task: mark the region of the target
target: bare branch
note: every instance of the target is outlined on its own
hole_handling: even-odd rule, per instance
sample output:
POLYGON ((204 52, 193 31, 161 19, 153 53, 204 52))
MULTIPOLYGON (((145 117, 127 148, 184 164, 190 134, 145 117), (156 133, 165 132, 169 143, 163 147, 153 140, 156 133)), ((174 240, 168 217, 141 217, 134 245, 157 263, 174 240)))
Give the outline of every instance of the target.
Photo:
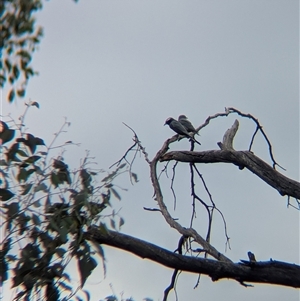
POLYGON ((268 261, 252 262, 243 261, 243 263, 234 263, 230 261, 219 261, 208 259, 180 255, 142 240, 117 232, 108 230, 104 231, 98 230, 96 226, 88 230, 84 236, 87 240, 91 240, 99 244, 104 244, 125 250, 143 258, 149 259, 170 268, 198 274, 201 273, 209 276, 214 281, 227 278, 235 280, 242 284, 243 282, 258 283, 264 283, 280 285, 291 287, 300 288, 300 266, 293 264, 272 260, 268 261))
POLYGON ((242 117, 251 119, 256 125, 256 129, 251 139, 250 145, 248 150, 251 151, 251 150, 254 140, 255 137, 258 132, 261 132, 267 143, 269 149, 269 153, 272 161, 273 162, 273 166, 274 170, 277 164, 281 169, 285 170, 283 167, 278 164, 274 158, 272 147, 271 143, 263 129, 262 125, 259 122, 257 118, 250 114, 246 114, 232 107, 227 107, 229 108, 225 108, 225 113, 217 113, 213 115, 208 117, 203 124, 196 128, 197 132, 208 125, 210 121, 219 117, 226 117, 230 114, 236 113, 237 114, 242 117))
POLYGON ((174 210, 176 210, 176 202, 177 200, 175 192, 173 185, 174 185, 175 176, 176 172, 174 171, 176 171, 176 167, 178 163, 179 162, 176 162, 173 167, 172 169, 173 171, 171 182, 171 188, 170 186, 173 195, 174 201, 174 210))
POLYGON ((219 117, 226 117, 228 116, 230 112, 226 110, 226 107, 225 109, 225 113, 217 113, 213 115, 208 117, 203 124, 196 128, 196 132, 198 132, 203 128, 207 126, 210 122, 210 121, 219 117))
POLYGON ((226 149, 230 150, 231 148, 233 151, 233 140, 238 129, 239 125, 239 123, 237 119, 236 119, 234 123, 231 128, 226 131, 223 137, 223 143, 221 143, 219 142, 218 144, 221 149, 226 149))
POLYGON ((129 148, 128 149, 122 157, 122 158, 109 167, 110 168, 114 166, 114 165, 118 165, 117 166, 124 160, 128 163, 130 167, 130 171, 131 171, 133 162, 134 162, 135 157, 134 155, 134 157, 131 162, 127 162, 129 161, 126 159, 129 152, 133 150, 136 145, 138 146, 137 150, 135 151, 135 155, 139 150, 143 152, 146 162, 148 162, 150 165, 150 161, 148 158, 148 154, 145 149, 142 145, 135 131, 129 126, 123 122, 123 124, 127 127, 133 132, 134 136, 133 140, 134 142, 134 144, 129 148))
MULTIPOLYGON (((163 216, 167 222, 170 226, 178 231, 182 235, 187 237, 191 237, 204 248, 207 253, 213 257, 219 260, 227 262, 231 262, 231 260, 222 254, 206 241, 203 237, 199 235, 195 229, 191 228, 187 228, 183 227, 171 217, 163 200, 163 197, 160 186, 158 181, 156 172, 157 164, 161 157, 168 149, 169 144, 173 141, 173 137, 167 140, 151 162, 150 165, 150 174, 152 183, 155 193, 155 199, 157 202, 163 216)), ((193 153, 195 152, 190 152, 193 153)))
POLYGON ((143 207, 144 210, 148 211, 152 211, 161 212, 159 209, 155 208, 151 208, 143 207))
POLYGON ((260 131, 265 139, 268 145, 269 149, 269 153, 273 163, 273 167, 275 170, 276 165, 285 170, 285 169, 276 162, 273 155, 272 146, 269 140, 257 118, 256 119, 253 115, 249 114, 242 113, 242 112, 232 107, 230 107, 226 110, 230 113, 236 113, 241 116, 244 117, 248 118, 254 121, 257 127, 255 132, 252 138, 251 143, 249 149, 249 151, 251 151, 251 147, 255 136, 258 131, 260 131))
MULTIPOLYGON (((178 269, 175 269, 172 276, 170 285, 166 288, 164 292, 164 296, 163 301, 167 301, 168 296, 169 292, 173 289, 175 290, 175 284, 177 275, 179 271, 178 269)), ((174 251, 177 252, 182 255, 182 248, 186 239, 184 236, 182 236, 179 241, 177 250, 174 251)))
POLYGON ((289 178, 283 175, 249 151, 220 150, 211 150, 209 151, 198 152, 184 151, 174 151, 166 153, 163 157, 160 158, 160 161, 167 161, 174 160, 182 162, 191 163, 231 163, 238 166, 241 169, 246 168, 255 174, 268 184, 277 190, 282 196, 286 195, 300 200, 300 183, 289 178))
POLYGON ((178 273, 179 270, 177 269, 175 269, 172 275, 171 282, 169 286, 164 290, 164 296, 163 301, 167 301, 169 293, 173 288, 174 290, 175 285, 176 277, 178 273))

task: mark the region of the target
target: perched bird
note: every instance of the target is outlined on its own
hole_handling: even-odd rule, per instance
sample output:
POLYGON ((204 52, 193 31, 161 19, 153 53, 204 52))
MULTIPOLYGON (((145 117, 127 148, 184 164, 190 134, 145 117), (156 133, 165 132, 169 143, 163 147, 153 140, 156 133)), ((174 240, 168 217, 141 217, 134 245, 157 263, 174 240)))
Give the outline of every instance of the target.
POLYGON ((178 134, 186 137, 192 139, 192 140, 200 145, 201 145, 193 136, 193 135, 189 133, 183 125, 178 121, 171 117, 169 117, 165 122, 164 126, 165 124, 169 125, 169 126, 172 130, 178 134))
POLYGON ((256 260, 255 255, 251 252, 249 250, 248 255, 250 263, 251 262, 256 262, 256 260))
POLYGON ((193 132, 191 133, 197 134, 199 135, 196 130, 192 124, 185 115, 180 115, 178 118, 178 120, 185 128, 188 132, 193 132))

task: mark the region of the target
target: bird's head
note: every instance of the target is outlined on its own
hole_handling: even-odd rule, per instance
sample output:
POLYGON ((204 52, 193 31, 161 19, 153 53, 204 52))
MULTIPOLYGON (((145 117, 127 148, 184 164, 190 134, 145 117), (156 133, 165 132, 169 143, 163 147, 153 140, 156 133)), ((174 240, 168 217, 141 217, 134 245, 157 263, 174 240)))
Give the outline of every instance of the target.
POLYGON ((166 120, 164 125, 168 124, 169 125, 174 119, 171 117, 170 117, 167 119, 166 120))
POLYGON ((186 115, 180 115, 178 118, 178 120, 180 120, 187 119, 186 115))

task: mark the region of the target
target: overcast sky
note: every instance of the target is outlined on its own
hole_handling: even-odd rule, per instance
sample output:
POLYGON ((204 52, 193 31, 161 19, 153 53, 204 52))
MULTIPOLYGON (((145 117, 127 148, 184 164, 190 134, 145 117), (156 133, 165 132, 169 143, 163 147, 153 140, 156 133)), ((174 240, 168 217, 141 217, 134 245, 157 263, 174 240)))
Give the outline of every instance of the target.
MULTIPOLYGON (((224 111, 224 107, 232 106, 246 113, 250 113, 258 118, 272 143, 276 160, 286 169, 285 176, 299 180, 299 3, 295 0, 189 0, 113 1, 81 0, 76 4, 69 0, 52 0, 45 3, 43 11, 39 14, 38 21, 44 28, 45 35, 38 51, 34 56, 33 65, 41 74, 30 82, 26 98, 40 102, 40 111, 34 108, 29 112, 26 123, 32 133, 43 138, 48 144, 66 117, 72 124, 60 141, 81 142, 81 147, 69 147, 65 161, 76 167, 88 148, 100 168, 106 169, 123 155, 132 142, 132 134, 121 122, 134 128, 151 159, 166 140, 174 134, 169 128, 163 126, 166 118, 186 114, 195 126, 202 124, 209 115, 224 111)), ((248 171, 224 164, 199 166, 218 207, 225 214, 232 248, 224 254, 234 261, 247 258, 248 250, 254 252, 258 260, 274 259, 299 264, 299 212, 286 206, 288 200, 248 171)), ((104 280, 99 259, 99 267, 84 287, 92 294, 93 301, 113 293, 108 283, 112 283, 115 294, 140 300, 146 297, 162 300, 164 290, 169 284, 173 271, 146 260, 103 246, 106 252, 108 272, 104 280)), ((166 224, 158 212, 144 212, 143 207, 156 207, 149 179, 149 168, 142 158, 138 158, 134 167, 141 181, 133 187, 125 176, 118 182, 129 191, 122 193, 122 202, 115 202, 126 222, 121 232, 155 243, 172 251, 176 248, 180 235, 166 224)), ((299 291, 289 288, 255 284, 254 288, 246 288, 231 280, 223 280, 213 284, 209 277, 203 276, 197 289, 193 289, 197 281, 197 275, 182 274, 178 280, 177 295, 180 300, 292 300, 299 300, 299 291)), ((217 149, 217 143, 236 118, 241 122, 235 142, 235 149, 247 150, 255 125, 235 115, 212 122, 200 133, 201 146, 197 150, 217 149)), ((174 213, 169 179, 162 178, 165 201, 171 213, 184 226, 188 226, 192 210, 190 194, 188 165, 181 164, 178 168, 176 184, 177 207, 174 213)), ((225 253, 225 237, 220 217, 216 215, 212 244, 225 253)), ((270 164, 267 146, 262 138, 258 138, 253 151, 270 164)), ((23 102, 20 100, 11 105, 2 103, 3 114, 10 112, 16 116, 23 110, 23 102)), ((189 144, 186 139, 171 145, 171 149, 189 149, 189 144)), ((199 219, 194 224, 201 235, 205 233, 205 223, 199 219)), ((169 300, 177 300, 173 292, 169 300)), ((203 208, 199 207, 199 217, 203 208)))

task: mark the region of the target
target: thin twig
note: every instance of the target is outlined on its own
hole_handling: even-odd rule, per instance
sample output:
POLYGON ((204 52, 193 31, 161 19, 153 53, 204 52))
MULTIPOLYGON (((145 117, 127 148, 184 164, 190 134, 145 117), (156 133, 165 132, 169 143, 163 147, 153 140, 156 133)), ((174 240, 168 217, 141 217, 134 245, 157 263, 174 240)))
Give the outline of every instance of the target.
MULTIPOLYGON (((283 167, 278 164, 274 158, 272 148, 272 146, 268 138, 263 129, 263 128, 259 122, 255 117, 250 114, 246 114, 232 107, 230 107, 226 109, 228 109, 229 113, 236 113, 241 116, 244 117, 248 118, 254 121, 257 127, 255 132, 257 132, 259 130, 262 134, 266 141, 268 145, 270 157, 271 157, 273 164, 273 168, 275 169, 276 165, 282 169, 285 170, 283 167)), ((251 143, 250 145, 249 152, 252 145, 251 143)), ((253 137, 254 135, 257 133, 254 133, 253 137)), ((253 138, 254 140, 254 137, 253 138)))
POLYGON ((175 177, 175 173, 176 167, 178 163, 178 161, 176 161, 172 169, 173 171, 172 177, 171 180, 171 185, 170 187, 173 195, 174 201, 174 212, 176 209, 176 196, 173 186, 175 177))

